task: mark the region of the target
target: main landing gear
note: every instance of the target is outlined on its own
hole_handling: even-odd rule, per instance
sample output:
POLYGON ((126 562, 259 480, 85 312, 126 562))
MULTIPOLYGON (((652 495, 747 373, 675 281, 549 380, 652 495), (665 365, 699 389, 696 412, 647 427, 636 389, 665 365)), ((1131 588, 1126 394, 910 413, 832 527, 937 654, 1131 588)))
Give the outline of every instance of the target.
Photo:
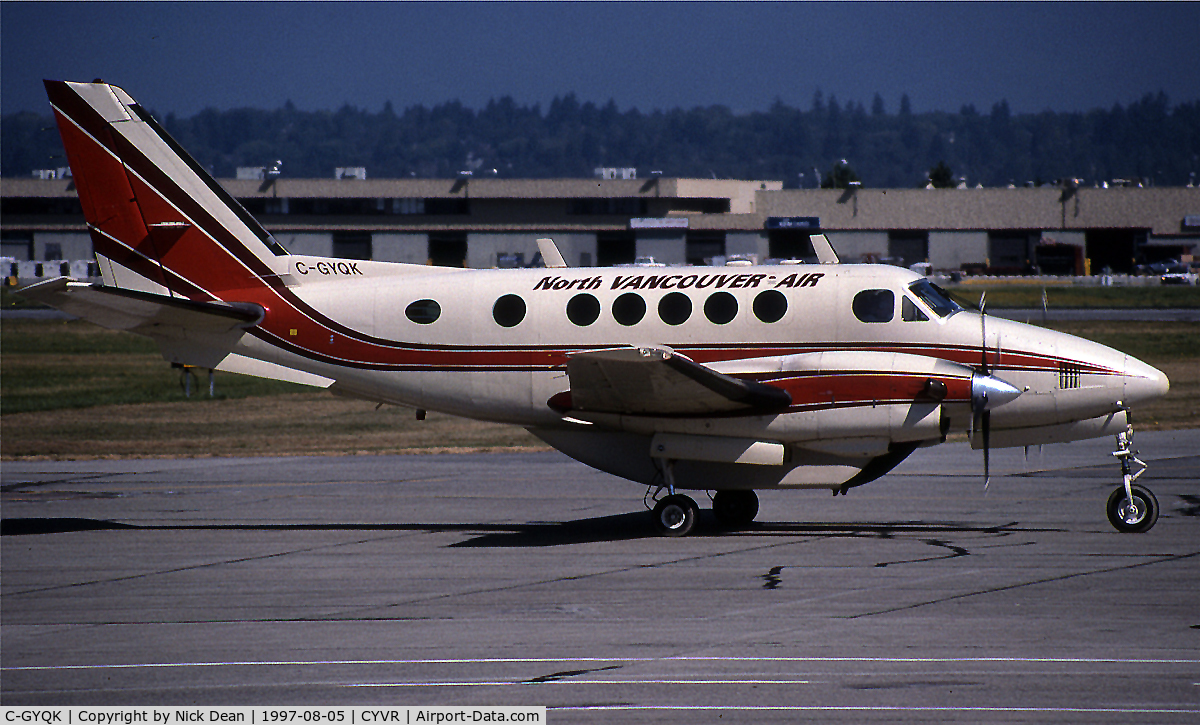
POLYGON ((653 509, 654 524, 660 534, 672 537, 681 537, 687 535, 694 527, 698 511, 696 502, 688 496, 681 494, 670 494, 657 502, 653 509))
MULTIPOLYGON (((663 460, 664 485, 654 492, 654 497, 665 488, 669 494, 656 502, 652 510, 655 528, 662 535, 673 537, 685 536, 694 528, 699 508, 695 501, 687 495, 675 493, 673 461, 663 460)), ((722 490, 716 492, 712 498, 714 515, 723 526, 733 529, 744 528, 753 521, 759 510, 759 500, 754 490, 722 490)), ((647 505, 652 496, 647 490, 647 505)))
MULTIPOLYGON (((662 536, 681 537, 687 535, 694 528, 698 511, 697 503, 688 496, 675 493, 674 460, 662 459, 662 469, 664 484, 654 492, 653 497, 666 488, 668 495, 656 502, 652 510, 655 528, 662 536)), ((646 496, 648 502, 652 497, 648 489, 646 496)))
MULTIPOLYGON (((698 507, 695 501, 686 495, 673 493, 657 501, 652 510, 654 523, 659 533, 666 536, 677 537, 688 535, 694 527, 698 511, 698 507)), ((752 523, 759 510, 759 499, 753 490, 721 490, 713 496, 713 512, 718 521, 727 529, 742 529, 752 523)))
POLYGON ((728 528, 736 529, 745 528, 752 523, 759 510, 759 500, 754 490, 722 490, 716 492, 713 497, 713 511, 719 522, 728 528))
POLYGON ((1110 523, 1121 533, 1142 533, 1151 529, 1156 522, 1159 514, 1159 505, 1153 493, 1143 486, 1133 484, 1146 469, 1147 465, 1136 456, 1137 451, 1132 448, 1133 428, 1130 424, 1125 431, 1116 435, 1118 450, 1111 454, 1119 459, 1122 471, 1123 485, 1116 488, 1109 497, 1106 510, 1110 523), (1141 467, 1136 472, 1132 471, 1134 462, 1141 467))

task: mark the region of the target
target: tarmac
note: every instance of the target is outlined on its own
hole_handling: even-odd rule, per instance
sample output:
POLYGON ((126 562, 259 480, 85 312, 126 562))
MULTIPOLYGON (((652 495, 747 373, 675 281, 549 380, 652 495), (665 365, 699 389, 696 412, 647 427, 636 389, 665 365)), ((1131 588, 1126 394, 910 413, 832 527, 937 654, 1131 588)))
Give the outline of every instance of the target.
POLYGON ((1120 480, 1111 438, 992 453, 990 486, 984 489, 981 454, 960 443, 919 450, 893 473, 844 497, 809 491, 766 491, 756 526, 743 532, 722 531, 706 508, 693 536, 675 540, 654 535, 639 486, 586 468, 556 453, 40 462, 4 462, 2 472, 3 535, 0 539, 0 697, 3 705, 546 705, 549 722, 977 722, 1196 723, 1200 712, 1200 430, 1138 433, 1135 444, 1150 467, 1139 481, 1154 491, 1162 508, 1158 524, 1146 534, 1119 534, 1105 518, 1105 501, 1120 480))

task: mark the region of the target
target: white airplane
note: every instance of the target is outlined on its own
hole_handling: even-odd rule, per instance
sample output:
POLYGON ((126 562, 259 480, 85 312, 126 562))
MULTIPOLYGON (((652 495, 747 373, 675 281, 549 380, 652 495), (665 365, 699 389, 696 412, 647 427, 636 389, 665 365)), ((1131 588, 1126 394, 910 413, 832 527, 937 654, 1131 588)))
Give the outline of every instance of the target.
POLYGON ((1108 518, 1120 532, 1146 532, 1158 518, 1154 494, 1133 482, 1145 469, 1131 448, 1130 408, 1165 394, 1169 383, 1163 373, 1120 351, 1060 333, 965 310, 923 277, 906 269, 880 265, 841 265, 824 236, 812 237, 821 265, 660 268, 567 268, 552 241, 540 240, 546 269, 469 270, 289 254, 124 91, 107 83, 46 82, 104 282, 93 286, 62 277, 24 288, 21 294, 107 327, 152 337, 168 361, 306 384, 357 398, 523 426, 551 446, 593 467, 647 485, 656 526, 664 535, 685 535, 695 524, 698 504, 679 490, 711 491, 716 518, 730 527, 748 526, 758 512, 756 489, 817 488, 842 493, 883 476, 916 450, 963 431, 983 454, 986 479, 989 449, 1116 435, 1124 482, 1108 498, 1108 518))

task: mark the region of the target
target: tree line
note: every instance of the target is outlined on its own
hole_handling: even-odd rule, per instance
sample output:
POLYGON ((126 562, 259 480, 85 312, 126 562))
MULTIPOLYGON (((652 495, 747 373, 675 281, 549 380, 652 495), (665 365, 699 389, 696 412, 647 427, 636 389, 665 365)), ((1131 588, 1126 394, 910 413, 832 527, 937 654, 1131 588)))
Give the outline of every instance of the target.
MULTIPOLYGON (((1136 102, 1083 112, 1012 113, 1004 100, 985 113, 968 104, 956 112, 913 113, 906 95, 893 114, 877 93, 869 109, 859 102, 842 103, 817 91, 808 110, 797 109, 777 100, 767 111, 736 113, 721 105, 647 112, 579 101, 574 94, 557 97, 545 108, 517 104, 510 96, 495 99, 476 111, 455 100, 431 107, 416 105, 397 113, 390 102, 378 113, 346 105, 336 110, 301 111, 290 102, 277 109, 204 110, 188 118, 155 115, 172 136, 218 178, 232 177, 237 167, 280 165, 284 178, 328 178, 336 167, 366 167, 370 178, 452 178, 465 171, 508 178, 590 177, 596 167, 636 167, 640 176, 690 177, 783 180, 787 188, 843 185, 857 179, 864 187, 895 188, 936 185, 1003 186, 1049 183, 1062 178, 1083 178, 1086 185, 1119 178, 1156 186, 1185 186, 1200 169, 1200 102, 1171 103, 1164 93, 1148 94, 1136 102)), ((22 111, 1 116, 0 175, 27 176, 33 170, 67 165, 51 117, 22 111)))

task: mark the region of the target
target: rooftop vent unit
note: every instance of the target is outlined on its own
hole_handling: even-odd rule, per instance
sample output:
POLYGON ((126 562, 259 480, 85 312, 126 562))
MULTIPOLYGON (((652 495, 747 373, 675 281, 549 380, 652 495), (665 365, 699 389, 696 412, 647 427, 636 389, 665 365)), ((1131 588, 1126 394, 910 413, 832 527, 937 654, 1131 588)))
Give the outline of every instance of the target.
POLYGON ((614 180, 618 179, 627 180, 633 180, 637 179, 637 168, 598 167, 594 169, 594 176, 606 180, 614 180))

